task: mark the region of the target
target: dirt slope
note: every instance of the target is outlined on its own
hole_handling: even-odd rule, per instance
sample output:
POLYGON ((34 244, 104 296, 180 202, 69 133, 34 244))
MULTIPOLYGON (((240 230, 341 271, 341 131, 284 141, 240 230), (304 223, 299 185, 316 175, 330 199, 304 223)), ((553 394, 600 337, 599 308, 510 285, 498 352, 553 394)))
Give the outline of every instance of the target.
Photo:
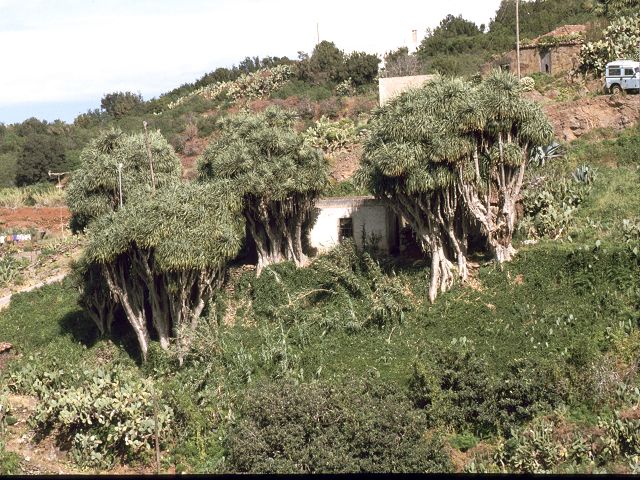
POLYGON ((602 128, 612 128, 616 130, 621 130, 631 126, 640 119, 640 95, 631 95, 615 96, 609 95, 587 96, 574 100, 562 102, 558 102, 543 96, 537 92, 532 92, 529 97, 541 103, 553 126, 556 135, 559 140, 569 142, 592 130, 602 128))

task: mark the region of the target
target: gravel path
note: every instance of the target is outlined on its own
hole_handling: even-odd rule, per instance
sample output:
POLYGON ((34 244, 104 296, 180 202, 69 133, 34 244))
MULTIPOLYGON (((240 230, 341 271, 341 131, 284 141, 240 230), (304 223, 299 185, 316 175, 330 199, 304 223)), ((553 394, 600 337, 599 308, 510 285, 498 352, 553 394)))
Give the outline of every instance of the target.
POLYGON ((9 304, 12 296, 16 293, 21 293, 31 291, 33 290, 49 284, 58 282, 64 279, 68 274, 68 272, 65 272, 49 277, 35 284, 26 287, 18 291, 8 295, 0 298, 0 310, 7 307, 9 304))

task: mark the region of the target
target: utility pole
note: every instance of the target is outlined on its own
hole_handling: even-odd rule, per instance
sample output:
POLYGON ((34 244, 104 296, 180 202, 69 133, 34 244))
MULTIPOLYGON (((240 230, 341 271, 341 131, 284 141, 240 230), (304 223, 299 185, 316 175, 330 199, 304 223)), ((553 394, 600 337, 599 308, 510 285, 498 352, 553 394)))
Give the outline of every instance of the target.
POLYGON ((152 191, 155 195, 156 185, 154 173, 153 166, 153 162, 151 150, 149 140, 147 128, 147 122, 143 120, 144 133, 145 143, 149 162, 150 168, 151 179, 152 187, 152 191))
POLYGON ((321 43, 320 42, 319 31, 319 22, 317 22, 316 27, 317 33, 316 31, 317 35, 317 44, 321 43))
POLYGON ((520 0, 515 0, 516 22, 516 46, 517 68, 517 74, 519 80, 521 78, 520 55, 520 37, 519 14, 519 6, 520 0))

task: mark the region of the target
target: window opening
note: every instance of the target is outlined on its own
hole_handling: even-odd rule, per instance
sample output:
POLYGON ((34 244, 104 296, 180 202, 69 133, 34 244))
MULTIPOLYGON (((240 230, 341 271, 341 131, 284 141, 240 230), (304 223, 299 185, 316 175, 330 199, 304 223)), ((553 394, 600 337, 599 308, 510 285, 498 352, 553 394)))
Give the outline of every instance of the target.
POLYGON ((353 239, 353 218, 339 218, 339 243, 346 239, 353 239))

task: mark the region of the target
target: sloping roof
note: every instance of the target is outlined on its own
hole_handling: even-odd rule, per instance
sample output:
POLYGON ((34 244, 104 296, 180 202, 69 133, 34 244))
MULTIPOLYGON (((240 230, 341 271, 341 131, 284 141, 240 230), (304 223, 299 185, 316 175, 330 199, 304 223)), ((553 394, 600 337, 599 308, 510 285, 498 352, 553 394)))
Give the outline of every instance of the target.
POLYGON ((543 39, 546 37, 563 37, 575 34, 584 34, 587 30, 587 25, 565 25, 557 28, 551 31, 532 40, 531 45, 535 45, 539 43, 541 39, 543 39))

